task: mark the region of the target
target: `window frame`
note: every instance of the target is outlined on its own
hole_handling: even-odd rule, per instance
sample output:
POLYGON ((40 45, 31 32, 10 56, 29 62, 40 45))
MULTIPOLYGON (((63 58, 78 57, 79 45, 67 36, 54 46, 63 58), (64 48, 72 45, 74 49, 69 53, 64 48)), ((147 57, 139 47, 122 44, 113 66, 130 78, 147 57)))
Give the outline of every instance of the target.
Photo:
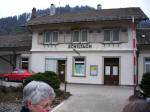
MULTIPOLYGON (((147 69, 146 65, 148 64, 150 66, 150 62, 148 63, 146 61, 149 60, 150 60, 150 58, 145 58, 145 67, 145 72, 147 72, 146 67, 147 69)), ((149 70, 149 72, 150 72, 150 71, 149 70)))
POLYGON ((29 62, 29 57, 21 57, 21 68, 24 69, 26 68, 23 68, 23 63, 27 63, 27 69, 29 69, 29 62), (23 61, 23 58, 27 58, 28 60, 28 61, 23 61))
POLYGON ((87 43, 88 39, 88 30, 84 29, 82 29, 80 30, 73 30, 72 37, 72 42, 74 43, 87 43), (77 42, 74 41, 74 33, 77 31, 78 31, 79 35, 78 40, 77 42), (86 41, 82 41, 83 37, 82 36, 82 32, 85 31, 87 32, 86 41))
POLYGON ((44 44, 50 44, 52 42, 51 39, 51 32, 49 31, 45 31, 44 36, 44 44), (46 42, 46 33, 49 32, 50 33, 49 36, 49 42, 46 42))
POLYGON ((113 28, 111 29, 104 29, 104 43, 119 43, 120 41, 120 33, 119 35, 120 31, 118 28, 113 28), (110 31, 110 34, 109 41, 105 41, 105 31, 110 31), (118 32, 118 41, 114 41, 114 37, 115 39, 114 34, 115 32, 113 31, 117 30, 118 32))
POLYGON ((80 38, 81 43, 87 43, 88 35, 88 31, 86 29, 82 29, 84 30, 81 30, 81 40, 80 38), (83 34, 82 36, 83 31, 86 31, 86 41, 82 41, 83 39, 83 34))
POLYGON ((72 41, 74 43, 79 43, 80 41, 80 30, 74 30, 73 32, 72 41), (77 31, 78 31, 79 35, 78 40, 77 42, 74 42, 74 33, 77 31))
MULTIPOLYGON (((80 56, 78 57, 73 57, 73 61, 72 72, 73 72, 72 76, 75 77, 86 77, 86 57, 80 56), (74 59, 80 59, 78 58, 82 59, 83 57, 84 61, 83 64, 84 62, 84 74, 80 75, 82 74, 74 74, 76 73, 75 68, 76 60, 74 59)), ((81 63, 81 62, 80 61, 80 63, 81 63)))
POLYGON ((111 29, 105 29, 104 32, 104 43, 111 43, 111 29), (109 41, 105 41, 105 31, 109 31, 110 33, 109 37, 109 41))
POLYGON ((52 39, 51 43, 53 44, 57 44, 58 42, 59 32, 57 31, 52 31, 51 41, 52 39), (57 32, 57 42, 53 42, 54 38, 53 33, 56 32, 57 32))
POLYGON ((112 42, 114 43, 118 43, 119 41, 119 29, 112 29, 112 42), (115 30, 118 31, 118 41, 114 41, 114 32, 115 30))

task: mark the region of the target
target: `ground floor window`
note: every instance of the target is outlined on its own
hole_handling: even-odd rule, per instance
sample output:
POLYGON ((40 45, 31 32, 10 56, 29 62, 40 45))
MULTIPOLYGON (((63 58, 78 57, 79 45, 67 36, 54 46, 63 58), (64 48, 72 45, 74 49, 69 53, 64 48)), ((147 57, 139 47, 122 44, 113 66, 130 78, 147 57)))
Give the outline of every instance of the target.
POLYGON ((29 67, 28 68, 29 62, 29 58, 27 57, 23 57, 21 60, 21 68, 24 69, 28 69, 29 67))
POLYGON ((85 76, 85 58, 83 57, 75 57, 74 60, 74 76, 85 76))
POLYGON ((150 59, 146 59, 145 62, 145 72, 150 72, 150 59))
POLYGON ((46 60, 45 65, 45 71, 52 71, 56 73, 57 72, 56 68, 57 70, 57 60, 54 60, 47 58, 46 58, 45 62, 46 60))

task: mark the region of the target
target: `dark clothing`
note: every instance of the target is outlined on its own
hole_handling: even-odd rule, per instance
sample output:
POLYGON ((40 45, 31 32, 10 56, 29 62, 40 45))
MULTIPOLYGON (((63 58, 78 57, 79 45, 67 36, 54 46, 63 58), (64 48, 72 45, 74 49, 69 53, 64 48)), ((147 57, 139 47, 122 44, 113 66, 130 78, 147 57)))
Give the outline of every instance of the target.
POLYGON ((31 111, 27 108, 28 107, 23 106, 20 112, 33 112, 31 111))

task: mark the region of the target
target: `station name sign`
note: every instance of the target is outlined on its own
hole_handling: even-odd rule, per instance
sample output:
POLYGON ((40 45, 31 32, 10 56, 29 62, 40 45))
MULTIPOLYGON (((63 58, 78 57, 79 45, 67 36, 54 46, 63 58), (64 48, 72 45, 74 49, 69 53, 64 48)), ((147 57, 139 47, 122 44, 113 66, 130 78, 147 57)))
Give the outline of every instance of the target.
POLYGON ((80 48, 78 49, 83 48, 92 48, 92 45, 90 44, 84 43, 86 44, 82 43, 80 44, 76 44, 72 43, 74 44, 70 44, 69 43, 68 48, 80 48))

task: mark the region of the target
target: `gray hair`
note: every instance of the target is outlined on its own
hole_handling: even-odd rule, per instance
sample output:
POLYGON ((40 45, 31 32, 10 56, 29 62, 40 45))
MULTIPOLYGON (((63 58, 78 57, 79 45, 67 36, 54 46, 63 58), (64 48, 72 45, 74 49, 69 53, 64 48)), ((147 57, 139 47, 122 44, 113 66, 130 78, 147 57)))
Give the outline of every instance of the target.
POLYGON ((46 83, 38 81, 32 81, 26 85, 23 90, 23 102, 26 107, 27 100, 28 101, 30 101, 33 105, 38 103, 40 100, 48 98, 52 98, 52 101, 55 97, 55 93, 52 87, 50 86, 46 83))

